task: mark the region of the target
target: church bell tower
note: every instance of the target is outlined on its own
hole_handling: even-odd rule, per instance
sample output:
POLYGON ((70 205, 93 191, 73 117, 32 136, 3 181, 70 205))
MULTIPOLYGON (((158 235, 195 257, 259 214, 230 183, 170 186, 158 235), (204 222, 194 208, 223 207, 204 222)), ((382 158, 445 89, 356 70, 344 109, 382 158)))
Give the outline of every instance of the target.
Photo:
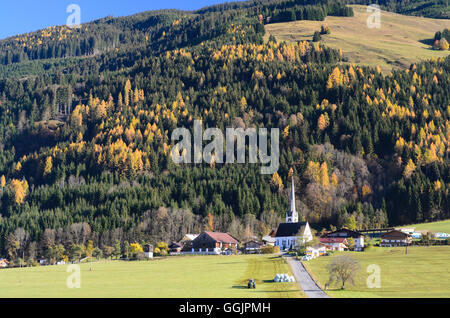
POLYGON ((286 223, 297 223, 298 221, 298 214, 296 210, 295 203, 295 195, 294 180, 292 176, 291 190, 290 199, 290 208, 286 215, 286 223))

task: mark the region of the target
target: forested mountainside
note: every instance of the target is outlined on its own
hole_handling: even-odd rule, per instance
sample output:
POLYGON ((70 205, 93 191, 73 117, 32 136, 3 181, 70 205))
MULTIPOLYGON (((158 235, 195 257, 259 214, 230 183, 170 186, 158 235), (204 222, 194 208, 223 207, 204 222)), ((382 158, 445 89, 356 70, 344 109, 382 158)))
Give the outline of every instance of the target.
POLYGON ((183 233, 212 229, 230 232, 240 239, 253 234, 264 235, 279 223, 288 208, 289 186, 293 175, 297 192, 297 208, 314 227, 346 226, 353 228, 379 227, 449 218, 450 58, 418 63, 407 69, 384 74, 377 69, 339 63, 345 58, 340 51, 313 42, 279 43, 272 36, 268 43, 263 42, 264 27, 260 19, 294 8, 312 19, 323 19, 328 13, 350 15, 352 11, 333 1, 313 0, 247 2, 219 5, 193 12, 168 10, 142 13, 131 17, 100 19, 76 29, 56 27, 0 41, 0 190, 0 255, 9 255, 12 260, 24 251, 29 258, 54 252, 54 245, 84 244, 91 238, 95 246, 110 247, 117 242, 152 242, 178 240, 183 233), (177 127, 191 128, 196 119, 201 119, 204 127, 280 128, 280 169, 274 175, 261 175, 259 164, 173 164, 170 154, 173 144, 170 133, 177 127))

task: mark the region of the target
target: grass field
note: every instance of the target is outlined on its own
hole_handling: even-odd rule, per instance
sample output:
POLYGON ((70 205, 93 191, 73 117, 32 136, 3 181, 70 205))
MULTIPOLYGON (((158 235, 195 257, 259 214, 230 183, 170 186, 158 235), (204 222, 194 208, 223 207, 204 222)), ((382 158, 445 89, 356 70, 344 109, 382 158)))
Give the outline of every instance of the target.
POLYGON ((278 41, 290 41, 311 40, 314 32, 320 30, 321 25, 326 24, 331 28, 331 34, 322 36, 322 42, 331 47, 343 50, 344 56, 348 57, 350 63, 372 66, 379 65, 384 72, 391 70, 393 66, 406 67, 421 60, 447 56, 450 51, 436 51, 431 49, 429 44, 421 42, 433 39, 436 31, 442 31, 445 27, 450 28, 450 20, 434 19, 406 16, 384 11, 381 12, 381 28, 367 28, 367 19, 373 13, 367 13, 367 6, 354 6, 355 17, 328 17, 323 21, 297 21, 285 23, 266 24, 266 41, 271 34, 275 36, 278 41))
POLYGON ((275 283, 271 282, 276 273, 291 273, 290 267, 280 257, 268 256, 184 256, 180 257, 169 257, 165 259, 145 261, 107 261, 81 265, 81 289, 67 289, 66 281, 71 273, 66 273, 67 265, 30 268, 0 270, 0 297, 54 297, 58 298, 73 297, 106 297, 191 298, 213 298, 224 297, 228 298, 291 297, 302 297, 303 293, 299 288, 297 283, 275 283), (252 290, 247 289, 247 283, 249 278, 254 278, 257 284, 256 289, 252 290))
POLYGON ((415 228, 416 231, 426 231, 439 232, 450 233, 450 219, 448 220, 440 221, 436 222, 407 225, 401 227, 408 228, 415 228))
MULTIPOLYGON (((407 256, 404 248, 373 248, 366 252, 339 252, 334 255, 349 254, 360 262, 361 268, 357 282, 354 286, 347 286, 344 291, 335 288, 340 286, 331 286, 326 292, 332 297, 343 297, 347 298, 360 297, 403 297, 408 298, 421 297, 450 297, 450 246, 431 246, 427 247, 409 247, 407 256), (369 264, 377 264, 381 270, 381 288, 368 289, 365 282, 370 274, 366 272, 369 264)), ((328 279, 326 267, 333 257, 323 257, 306 262, 304 264, 323 288, 328 279)))

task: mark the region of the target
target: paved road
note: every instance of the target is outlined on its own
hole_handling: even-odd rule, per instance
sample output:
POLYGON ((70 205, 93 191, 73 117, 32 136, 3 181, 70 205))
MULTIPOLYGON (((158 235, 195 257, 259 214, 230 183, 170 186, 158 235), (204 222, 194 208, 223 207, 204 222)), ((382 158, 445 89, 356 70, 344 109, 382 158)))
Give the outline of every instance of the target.
POLYGON ((290 265, 293 271, 296 280, 305 293, 307 297, 312 298, 330 298, 314 281, 306 270, 301 262, 292 257, 286 257, 287 261, 290 265))

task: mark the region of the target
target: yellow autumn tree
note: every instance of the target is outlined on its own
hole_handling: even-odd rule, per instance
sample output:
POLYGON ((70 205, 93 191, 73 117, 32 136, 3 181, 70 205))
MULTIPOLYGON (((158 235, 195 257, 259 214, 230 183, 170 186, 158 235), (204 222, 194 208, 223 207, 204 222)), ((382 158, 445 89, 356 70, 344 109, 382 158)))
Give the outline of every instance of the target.
POLYGON ((416 169, 416 165, 414 163, 410 158, 406 166, 405 167, 403 174, 405 178, 409 178, 415 170, 416 169))
POLYGON ((326 129, 327 125, 327 121, 325 115, 323 114, 321 114, 318 120, 318 123, 317 124, 319 129, 322 130, 326 129))
POLYGON ((24 201, 27 193, 28 188, 28 184, 26 180, 22 180, 22 181, 16 179, 12 179, 11 184, 12 190, 14 194, 14 200, 17 205, 21 205, 24 201))
POLYGON ((131 83, 129 79, 126 82, 124 89, 124 102, 126 106, 129 106, 130 98, 131 87, 131 83))
POLYGON ((320 177, 320 183, 324 188, 328 188, 330 185, 328 173, 328 169, 326 161, 325 163, 324 161, 320 167, 320 174, 319 179, 320 177))
POLYGON ((3 189, 4 188, 6 184, 6 180, 4 175, 2 175, 0 179, 0 185, 3 189))
POLYGON ((278 173, 276 171, 272 176, 271 181, 271 185, 275 190, 280 191, 282 190, 283 186, 282 180, 278 173))
POLYGON ((320 183, 320 165, 318 162, 310 161, 309 162, 307 168, 305 172, 306 177, 312 182, 320 183))
POLYGON ((45 176, 51 173, 53 165, 52 161, 52 157, 50 156, 48 156, 45 161, 44 169, 43 174, 43 176, 45 176))

